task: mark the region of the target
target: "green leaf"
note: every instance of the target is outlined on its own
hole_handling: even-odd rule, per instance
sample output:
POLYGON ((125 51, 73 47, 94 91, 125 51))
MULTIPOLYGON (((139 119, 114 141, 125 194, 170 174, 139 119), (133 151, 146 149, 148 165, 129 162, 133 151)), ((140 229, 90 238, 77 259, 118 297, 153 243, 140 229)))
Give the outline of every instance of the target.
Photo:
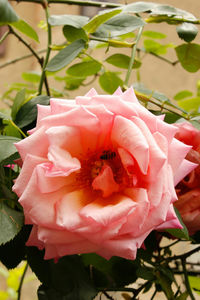
POLYGON ((89 33, 92 33, 96 31, 99 26, 116 15, 120 13, 121 13, 122 9, 115 9, 108 12, 109 11, 107 11, 98 15, 94 16, 87 24, 83 26, 83 29, 89 33))
POLYGON ((9 0, 1 0, 0 3, 0 25, 3 25, 18 21, 18 17, 14 10, 8 1, 9 0))
MULTIPOLYGON (((117 67, 125 69, 128 69, 130 61, 130 57, 126 55, 122 54, 114 54, 112 55, 106 59, 106 62, 117 67)), ((133 68, 139 68, 141 66, 141 62, 135 59, 133 66, 133 68)))
POLYGON ((190 97, 194 94, 192 92, 187 90, 184 90, 179 92, 174 96, 174 100, 178 101, 176 100, 182 100, 186 98, 190 97))
POLYGON ((48 21, 51 26, 68 25, 69 25, 76 28, 80 28, 86 24, 88 22, 89 18, 85 16, 71 15, 51 15, 48 20, 48 21))
POLYGON ((164 5, 161 4, 154 6, 151 11, 152 11, 152 15, 160 15, 167 16, 169 18, 175 16, 180 18, 180 22, 182 19, 182 18, 191 20, 196 20, 196 18, 192 14, 188 12, 174 7, 169 5, 164 5))
POLYGON ((163 45, 153 40, 149 39, 145 40, 144 41, 144 45, 145 49, 147 52, 151 52, 156 54, 159 55, 163 55, 167 53, 167 49, 170 47, 173 47, 173 44, 170 43, 170 44, 163 45))
POLYGON ((11 120, 4 120, 3 124, 7 124, 4 129, 3 132, 3 134, 7 136, 11 136, 16 137, 21 139, 21 134, 18 129, 14 126, 13 125, 10 121, 11 120))
POLYGON ((14 121, 16 117, 16 115, 22 105, 24 104, 25 100, 26 91, 27 90, 23 89, 21 90, 16 94, 12 108, 11 113, 12 120, 14 121))
POLYGON ((185 41, 188 42, 190 42, 195 39, 196 36, 198 32, 198 28, 193 24, 184 22, 180 25, 176 27, 177 32, 179 37, 185 41))
POLYGON ((78 88, 79 88, 79 85, 80 87, 82 83, 85 79, 85 77, 74 77, 70 76, 60 77, 56 76, 55 79, 59 81, 65 81, 65 86, 66 84, 65 88, 68 90, 74 90, 78 88))
POLYGON ((0 239, 0 245, 6 243, 14 238, 20 230, 23 224, 24 219, 23 214, 24 213, 12 209, 2 202, 0 204, 0 228, 1 232, 0 239))
POLYGON ((138 277, 146 280, 151 281, 155 279, 155 274, 154 276, 153 270, 152 268, 146 267, 140 266, 142 267, 139 267, 137 271, 137 275, 138 277))
POLYGON ((34 98, 33 98, 22 106, 19 110, 16 116, 15 123, 18 127, 22 128, 28 125, 34 121, 36 120, 37 114, 37 104, 46 105, 48 105, 50 97, 42 95, 34 98))
POLYGON ((30 38, 36 41, 37 42, 39 42, 39 39, 37 33, 28 23, 21 19, 17 22, 11 23, 10 25, 14 27, 21 32, 30 38))
POLYGON ((141 18, 134 16, 125 14, 121 14, 119 15, 114 17, 109 20, 103 24, 98 28, 96 32, 93 33, 94 36, 104 38, 110 38, 131 32, 145 25, 145 23, 141 18))
POLYGON ((183 222, 180 214, 178 210, 174 206, 174 209, 176 213, 177 217, 179 220, 179 221, 183 228, 181 229, 166 229, 165 231, 169 233, 173 236, 180 239, 184 239, 188 240, 190 239, 189 236, 187 228, 183 222))
POLYGON ((17 152, 17 150, 13 143, 20 141, 20 139, 15 137, 6 136, 2 136, 1 134, 0 139, 0 163, 1 163, 8 158, 17 152))
POLYGON ((155 3, 149 2, 149 3, 141 1, 133 3, 132 3, 125 6, 124 7, 123 11, 128 12, 132 12, 137 13, 150 11, 155 7, 158 5, 155 3))
POLYGON ((22 78, 27 81, 33 83, 38 83, 40 81, 41 73, 36 71, 31 71, 27 72, 23 72, 22 74, 22 78))
POLYGON ((92 61, 87 61, 79 63, 73 65, 67 70, 67 74, 74 76, 75 76, 79 77, 80 75, 84 77, 93 75, 97 74, 100 70, 102 66, 101 64, 94 60, 90 60, 92 61))
POLYGON ((196 293, 200 295, 200 277, 194 276, 188 276, 189 282, 191 287, 196 293))
POLYGON ((177 56, 183 68, 189 72, 197 72, 200 68, 200 45, 193 43, 189 43, 187 44, 183 44, 175 48, 177 56))
POLYGON ((84 40, 80 39, 73 42, 68 46, 63 49, 55 56, 51 59, 47 65, 46 70, 49 71, 57 71, 63 68, 73 61, 85 47, 86 44, 84 40))
POLYGON ((194 97, 192 98, 188 98, 183 100, 177 101, 177 102, 179 106, 180 107, 185 110, 189 112, 198 112, 200 107, 200 97, 194 97))
POLYGON ((72 42, 79 39, 82 39, 86 41, 88 40, 88 37, 84 29, 80 28, 77 28, 69 25, 65 25, 63 28, 63 33, 66 38, 69 42, 72 42))
POLYGON ((144 36, 149 38, 158 39, 162 39, 166 38, 166 35, 160 32, 154 31, 145 31, 141 34, 144 36))
POLYGON ((99 78, 99 83, 102 89, 107 92, 111 94, 115 92, 116 91, 118 87, 123 85, 123 81, 121 79, 117 74, 118 73, 114 72, 106 71, 108 72, 104 72, 99 78))

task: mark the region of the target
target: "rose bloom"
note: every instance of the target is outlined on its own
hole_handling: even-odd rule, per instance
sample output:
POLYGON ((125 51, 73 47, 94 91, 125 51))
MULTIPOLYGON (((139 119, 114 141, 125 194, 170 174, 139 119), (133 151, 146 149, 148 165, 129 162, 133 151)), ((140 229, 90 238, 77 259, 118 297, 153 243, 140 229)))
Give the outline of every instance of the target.
POLYGON ((130 259, 134 259, 138 248, 142 246, 144 240, 152 230, 167 228, 181 228, 174 211, 173 202, 177 199, 174 184, 178 182, 194 168, 194 164, 184 159, 191 147, 186 145, 174 138, 177 128, 164 122, 162 116, 156 116, 140 105, 132 88, 123 93, 119 88, 114 95, 97 95, 96 91, 92 89, 87 95, 78 97, 74 100, 51 99, 50 106, 38 106, 37 126, 30 132, 30 136, 16 144, 18 150, 23 161, 23 166, 20 174, 16 181, 13 189, 19 197, 19 201, 24 208, 25 220, 26 224, 34 224, 27 245, 36 246, 41 249, 45 248, 45 259, 57 258, 67 255, 94 252, 108 259, 113 256, 119 256, 130 259))
POLYGON ((184 122, 176 125, 180 131, 176 134, 176 138, 185 143, 192 146, 192 148, 187 155, 186 158, 190 161, 197 164, 197 167, 177 185, 178 200, 175 204, 179 211, 182 217, 184 222, 188 229, 190 234, 194 234, 196 231, 200 230, 200 131, 193 127, 193 125, 188 122, 184 122))

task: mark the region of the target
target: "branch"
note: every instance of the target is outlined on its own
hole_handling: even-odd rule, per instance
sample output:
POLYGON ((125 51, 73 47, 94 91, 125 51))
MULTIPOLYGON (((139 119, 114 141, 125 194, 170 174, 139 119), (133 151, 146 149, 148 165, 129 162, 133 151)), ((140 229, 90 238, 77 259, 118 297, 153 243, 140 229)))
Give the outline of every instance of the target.
POLYGON ((0 44, 5 40, 10 33, 9 29, 8 31, 6 31, 3 35, 0 40, 0 44))
POLYGON ((190 286, 189 280, 188 279, 188 275, 186 267, 186 259, 184 258, 181 259, 182 263, 183 271, 185 281, 185 285, 189 295, 191 299, 191 300, 195 300, 194 296, 192 292, 192 290, 190 286))
POLYGON ((176 260, 179 259, 181 260, 186 259, 190 256, 199 251, 200 251, 200 246, 199 246, 194 249, 186 253, 179 255, 175 255, 171 257, 165 258, 165 260, 170 261, 176 260))
MULTIPOLYGON (((33 56, 32 52, 31 54, 26 54, 28 55, 21 56, 15 59, 11 60, 8 61, 0 65, 0 69, 2 69, 10 65, 18 62, 25 59, 29 58, 33 56)), ((38 52, 35 52, 38 54, 46 52, 46 49, 41 49, 43 50, 39 50, 38 52)))
MULTIPOLYGON (((70 5, 87 6, 99 7, 104 8, 116 8, 122 6, 121 4, 112 3, 106 2, 108 3, 97 1, 90 1, 72 0, 48 0, 48 3, 51 4, 51 3, 58 4, 60 3, 70 5)), ((42 0, 10 0, 13 1, 17 1, 18 3, 27 2, 35 3, 39 4, 44 5, 44 1, 42 0)))
MULTIPOLYGON (((27 47, 32 54, 37 60, 41 67, 43 66, 43 58, 40 58, 37 53, 23 38, 15 32, 11 26, 9 26, 9 32, 12 34, 21 42, 27 47)), ((44 82, 45 80, 45 85, 47 93, 47 95, 50 95, 50 93, 46 77, 45 75, 44 82)))

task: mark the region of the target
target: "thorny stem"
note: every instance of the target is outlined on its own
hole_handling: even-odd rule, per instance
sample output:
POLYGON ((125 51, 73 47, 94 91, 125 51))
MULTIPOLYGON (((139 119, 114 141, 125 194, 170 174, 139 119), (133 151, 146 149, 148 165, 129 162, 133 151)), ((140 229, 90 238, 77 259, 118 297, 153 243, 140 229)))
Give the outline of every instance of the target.
MULTIPOLYGON (((42 67, 43 63, 43 59, 39 57, 38 53, 25 41, 22 37, 15 32, 11 26, 9 26, 9 32, 12 34, 21 42, 29 49, 32 54, 37 60, 41 67, 42 67)), ((46 78, 46 77, 45 75, 44 82, 45 80, 45 85, 47 93, 47 95, 50 95, 49 90, 48 84, 46 78)))
POLYGON ((188 292, 190 296, 191 300, 195 300, 194 296, 192 292, 192 290, 189 283, 187 270, 186 267, 186 258, 182 258, 181 260, 182 262, 183 272, 185 281, 185 285, 188 292))
MULTIPOLYGON (((47 48, 46 55, 42 68, 42 73, 39 86, 38 91, 39 96, 42 92, 43 83, 44 83, 46 77, 46 73, 45 69, 48 62, 51 50, 51 47, 50 47, 52 40, 52 36, 51 27, 48 21, 49 17, 49 12, 48 7, 45 7, 46 21, 47 21, 48 29, 48 35, 47 48)), ((50 95, 50 93, 47 94, 50 95)))
POLYGON ((141 37, 143 29, 143 25, 141 28, 140 26, 138 33, 135 44, 132 49, 131 57, 128 68, 126 76, 124 83, 125 86, 128 86, 129 81, 132 70, 133 65, 134 63, 137 47, 137 45, 141 37))
POLYGON ((25 268, 21 278, 19 286, 17 291, 18 295, 17 300, 20 300, 21 296, 21 292, 23 283, 25 276, 26 273, 28 268, 28 261, 25 266, 25 268))
POLYGON ((8 31, 6 31, 3 35, 0 40, 0 44, 5 40, 10 33, 9 29, 8 31))

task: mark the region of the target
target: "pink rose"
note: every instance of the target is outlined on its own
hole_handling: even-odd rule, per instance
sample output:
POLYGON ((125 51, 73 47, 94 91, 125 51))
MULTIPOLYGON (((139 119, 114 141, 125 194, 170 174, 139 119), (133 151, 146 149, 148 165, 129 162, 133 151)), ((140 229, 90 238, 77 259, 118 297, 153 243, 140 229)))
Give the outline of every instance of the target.
POLYGON ((119 256, 130 259, 135 259, 137 250, 151 231, 157 229, 181 227, 175 215, 172 203, 177 199, 173 182, 178 182, 194 168, 193 164, 184 159, 190 148, 174 138, 177 128, 164 122, 162 118, 152 114, 139 103, 132 89, 127 90, 124 94, 120 89, 113 95, 98 95, 93 89, 85 96, 78 97, 74 100, 51 99, 50 106, 38 106, 38 116, 36 128, 32 130, 30 136, 16 144, 18 150, 23 161, 23 166, 20 174, 14 185, 14 190, 20 198, 19 200, 24 209, 26 224, 33 224, 33 228, 27 244, 45 249, 45 259, 57 258, 67 255, 94 252, 108 259, 113 256, 119 256))
POLYGON ((178 200, 175 204, 179 211, 182 217, 185 224, 188 228, 190 234, 194 234, 196 231, 200 230, 200 131, 195 128, 188 122, 183 122, 185 123, 176 124, 179 130, 177 134, 176 133, 176 138, 185 143, 192 146, 192 148, 187 155, 186 158, 190 161, 197 164, 197 167, 178 184, 177 187, 178 200))

